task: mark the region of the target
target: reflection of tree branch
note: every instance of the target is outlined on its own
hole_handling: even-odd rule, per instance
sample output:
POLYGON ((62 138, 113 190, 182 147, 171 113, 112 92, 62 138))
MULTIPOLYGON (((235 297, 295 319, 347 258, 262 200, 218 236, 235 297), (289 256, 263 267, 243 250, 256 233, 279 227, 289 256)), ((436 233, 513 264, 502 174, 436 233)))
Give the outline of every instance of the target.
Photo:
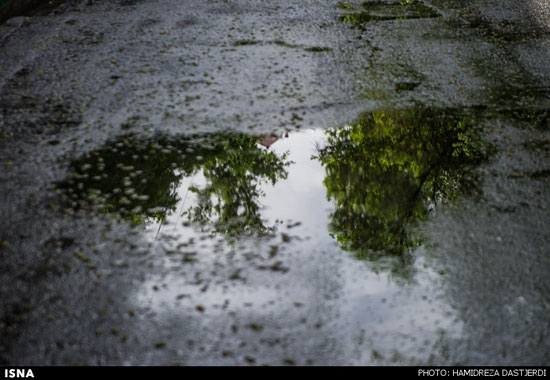
MULTIPOLYGON (((232 144, 228 143, 220 153, 215 158, 215 164, 205 164, 204 174, 210 184, 202 190, 198 190, 200 210, 200 221, 204 223, 213 221, 217 216, 218 220, 215 224, 217 230, 229 233, 238 232, 248 228, 252 228, 258 231, 262 231, 266 229, 258 212, 259 208, 257 204, 260 193, 258 186, 262 180, 270 180, 273 184, 280 178, 285 178, 287 174, 284 168, 288 163, 284 154, 280 158, 274 153, 257 147, 253 138, 241 136, 232 144), (217 198, 217 204, 215 208, 205 206, 217 198), (223 220, 223 224, 217 223, 223 220)), ((198 221, 199 214, 195 213, 194 219, 198 221)))
MULTIPOLYGON (((409 201, 410 202, 412 203, 417 200, 420 196, 425 183, 427 181, 435 167, 439 167, 439 165, 429 165, 427 172, 426 170, 422 176, 421 176, 419 184, 416 190, 412 195, 409 201)), ((434 201, 435 199, 435 193, 433 199, 434 201)), ((412 217, 412 211, 411 213, 410 217, 411 215, 412 217)))
MULTIPOLYGON (((438 174, 442 171, 442 166, 439 162, 450 162, 452 158, 455 151, 452 149, 443 150, 445 156, 440 158, 437 164, 429 165, 427 170, 420 179, 419 185, 409 201, 414 202, 421 194, 422 189, 425 183, 430 177, 431 173, 437 168, 436 172, 433 176, 434 182, 434 190, 432 194, 432 201, 435 202, 437 197, 436 192, 436 187, 438 174)), ((461 141, 457 136, 447 144, 452 147, 457 143, 461 141)), ((461 175, 458 170, 455 174, 455 176, 460 177, 461 175)), ((433 149, 437 152, 439 150, 433 149)))

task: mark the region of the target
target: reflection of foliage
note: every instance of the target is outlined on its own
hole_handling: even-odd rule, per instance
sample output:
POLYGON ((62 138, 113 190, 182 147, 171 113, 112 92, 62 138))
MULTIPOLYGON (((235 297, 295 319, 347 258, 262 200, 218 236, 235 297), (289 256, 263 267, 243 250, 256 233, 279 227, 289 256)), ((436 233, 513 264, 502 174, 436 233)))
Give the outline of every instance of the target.
POLYGON ((326 146, 319 148, 318 158, 326 168, 325 185, 327 189, 327 197, 335 201, 336 209, 331 216, 331 230, 344 249, 353 251, 361 258, 377 259, 383 257, 385 253, 396 254, 406 261, 403 255, 411 247, 419 243, 407 234, 407 225, 425 216, 429 205, 439 200, 455 198, 458 192, 468 184, 473 184, 473 180, 463 168, 479 161, 481 157, 480 140, 477 133, 467 122, 445 114, 437 114, 425 109, 403 110, 405 111, 375 112, 362 116, 356 124, 342 129, 327 130, 328 140, 326 146))
POLYGON ((257 146, 255 137, 246 135, 204 136, 198 139, 159 137, 148 141, 130 134, 73 162, 71 166, 74 172, 71 179, 59 185, 73 201, 73 206, 77 208, 92 204, 104 212, 118 214, 135 224, 140 224, 149 220, 164 221, 167 214, 174 211, 179 200, 176 191, 182 179, 198 173, 201 169, 208 182, 205 189, 189 188, 197 194, 198 204, 187 211, 190 220, 203 223, 216 222, 217 230, 237 232, 246 228, 253 228, 259 231, 265 230, 259 215, 258 197, 260 193, 258 186, 261 180, 274 182, 287 176, 285 156, 280 157, 257 146))
POLYGON ((279 157, 272 152, 257 147, 256 139, 243 135, 239 135, 227 140, 221 141, 216 150, 216 154, 210 159, 205 160, 202 166, 204 175, 208 181, 208 185, 203 189, 192 188, 191 191, 197 193, 199 201, 197 205, 186 212, 194 221, 205 222, 211 219, 214 212, 218 217, 216 224, 218 231, 231 232, 240 231, 244 229, 253 228, 260 232, 266 231, 259 214, 259 208, 257 200, 261 194, 258 184, 260 179, 275 184, 279 179, 286 178, 287 174, 285 167, 289 164, 285 161, 286 155, 279 157))

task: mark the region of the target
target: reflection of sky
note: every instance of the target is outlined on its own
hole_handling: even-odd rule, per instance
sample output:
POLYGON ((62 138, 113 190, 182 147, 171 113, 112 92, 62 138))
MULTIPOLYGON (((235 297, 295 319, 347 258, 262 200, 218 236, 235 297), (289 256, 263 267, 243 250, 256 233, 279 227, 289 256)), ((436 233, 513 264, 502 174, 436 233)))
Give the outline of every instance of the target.
POLYGON ((283 221, 302 222, 301 228, 305 228, 310 233, 314 233, 316 238, 328 235, 328 220, 330 204, 326 198, 326 192, 323 184, 324 170, 319 161, 311 158, 316 152, 316 143, 322 143, 325 139, 324 134, 319 130, 310 130, 305 132, 290 134, 288 138, 277 141, 270 149, 279 154, 288 151, 290 161, 294 162, 288 169, 288 179, 279 182, 272 186, 263 188, 265 195, 260 202, 265 206, 261 214, 270 221, 278 219, 283 221))

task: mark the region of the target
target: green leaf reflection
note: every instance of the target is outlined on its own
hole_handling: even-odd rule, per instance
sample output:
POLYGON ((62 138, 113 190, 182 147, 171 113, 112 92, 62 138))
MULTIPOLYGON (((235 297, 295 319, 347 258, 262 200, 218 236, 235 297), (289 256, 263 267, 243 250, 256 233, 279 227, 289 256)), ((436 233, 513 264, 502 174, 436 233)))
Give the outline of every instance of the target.
POLYGON ((412 223, 425 217, 429 209, 438 201, 455 199, 461 191, 475 184, 475 177, 467 170, 482 160, 482 147, 478 129, 464 117, 460 117, 450 110, 437 112, 426 109, 419 108, 410 110, 380 111, 362 115, 355 124, 341 129, 332 129, 327 131, 328 140, 326 145, 318 149, 318 158, 326 170, 325 184, 328 199, 335 201, 336 209, 331 215, 330 226, 333 235, 344 249, 353 251, 358 258, 376 261, 393 256, 393 271, 407 272, 410 260, 407 254, 410 249, 419 244, 420 240, 409 233, 408 228, 412 223))

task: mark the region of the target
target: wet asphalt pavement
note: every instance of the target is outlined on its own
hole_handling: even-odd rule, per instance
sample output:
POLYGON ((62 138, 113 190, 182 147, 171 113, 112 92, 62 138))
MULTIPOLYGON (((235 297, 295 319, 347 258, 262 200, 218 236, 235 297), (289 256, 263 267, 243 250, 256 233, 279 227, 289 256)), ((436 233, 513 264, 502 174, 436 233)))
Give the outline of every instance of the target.
POLYGON ((550 354, 550 65, 550 10, 546 1, 433 1, 368 3, 313 0, 148 0, 86 1, 68 0, 47 15, 11 18, 0 27, 0 365, 547 365, 550 354), (231 210, 206 200, 225 191, 247 198, 231 210), (268 138, 278 139, 267 149, 254 145, 268 138), (248 210, 237 222, 223 215, 248 210))

